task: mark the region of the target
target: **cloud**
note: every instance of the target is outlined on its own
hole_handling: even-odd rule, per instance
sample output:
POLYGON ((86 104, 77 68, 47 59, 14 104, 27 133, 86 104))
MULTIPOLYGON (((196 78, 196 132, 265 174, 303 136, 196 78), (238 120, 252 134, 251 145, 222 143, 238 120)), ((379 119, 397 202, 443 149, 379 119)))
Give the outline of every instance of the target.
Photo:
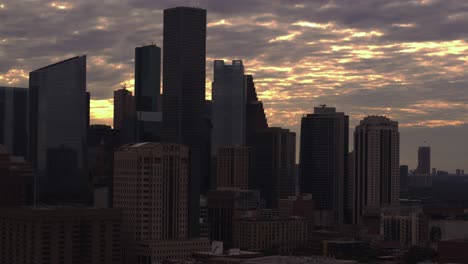
MULTIPOLYGON (((468 122, 467 108, 468 96, 468 26, 468 2, 453 0, 398 0, 394 1, 340 0, 315 1, 285 0, 242 0, 230 1, 208 0, 170 0, 152 1, 148 0, 58 1, 1 1, 0 15, 2 22, 0 29, 0 85, 28 86, 28 71, 72 56, 88 54, 88 89, 92 94, 93 122, 111 124, 112 92, 125 82, 132 88, 134 47, 154 43, 162 47, 163 9, 180 5, 206 8, 208 12, 207 56, 208 60, 221 59, 243 59, 247 73, 253 73, 260 98, 264 101, 270 124, 288 127, 299 133, 301 114, 312 112, 315 105, 328 104, 350 114, 352 127, 363 117, 370 114, 383 114, 399 121, 402 131, 417 128, 434 131, 435 127, 464 128, 468 122)), ((207 96, 211 96, 212 62, 207 60, 207 96)))

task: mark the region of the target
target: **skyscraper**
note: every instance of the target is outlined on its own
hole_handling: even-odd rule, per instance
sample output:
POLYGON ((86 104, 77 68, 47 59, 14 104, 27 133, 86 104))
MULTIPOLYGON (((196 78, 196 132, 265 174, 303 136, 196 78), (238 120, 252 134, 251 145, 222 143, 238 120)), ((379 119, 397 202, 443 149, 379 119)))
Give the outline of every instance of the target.
POLYGON ((123 130, 128 124, 135 115, 135 106, 134 99, 132 93, 124 87, 118 90, 114 91, 114 107, 113 128, 119 130, 123 130))
POLYGON ((24 161, 23 157, 17 157, 10 155, 4 147, 0 144, 0 206, 27 206, 33 204, 33 199, 34 187, 33 185, 34 181, 32 168, 30 163, 24 161))
POLYGON ((247 98, 246 89, 244 81, 244 68, 241 60, 233 60, 231 65, 225 65, 224 60, 214 60, 214 80, 212 84, 212 90, 213 106, 212 113, 213 119, 212 148, 213 146, 212 155, 215 155, 218 147, 225 146, 241 146, 245 144, 246 116, 246 108, 247 98))
POLYGON ((336 108, 323 106, 314 108, 314 114, 309 114, 302 118, 301 127, 300 158, 300 165, 301 193, 311 193, 316 206, 316 211, 321 217, 323 225, 339 224, 344 222, 346 200, 348 190, 347 186, 348 182, 348 152, 349 117, 341 112, 336 112, 336 108))
POLYGON ((262 102, 258 100, 254 81, 252 75, 245 75, 244 79, 247 95, 246 118, 246 144, 249 146, 253 146, 255 134, 256 130, 268 128, 268 125, 262 102))
POLYGON ((38 183, 40 198, 59 203, 71 201, 80 201, 87 200, 90 194, 86 175, 87 167, 87 157, 86 153, 87 135, 86 70, 86 56, 77 56, 30 72, 29 84, 30 88, 29 105, 29 128, 30 132, 29 143, 29 157, 39 173, 38 183))
POLYGON ((6 149, 9 153, 15 156, 21 156, 26 157, 27 153, 27 110, 28 91, 26 88, 8 87, 0 87, 0 142, 6 149))
POLYGON ((124 263, 135 263, 137 257, 141 263, 151 263, 151 261, 188 257, 193 252, 200 250, 206 250, 209 246, 209 240, 188 240, 188 215, 189 149, 183 145, 166 143, 140 143, 122 146, 115 154, 114 171, 114 207, 123 210, 123 226, 125 259, 124 263))
POLYGON ((429 146, 422 146, 418 148, 418 159, 417 174, 419 174, 430 175, 431 171, 431 150, 429 146))
POLYGON ((400 165, 400 191, 408 191, 409 172, 409 168, 408 165, 400 165))
POLYGON ((383 206, 393 205, 397 205, 399 200, 400 185, 399 170, 399 141, 398 122, 390 120, 389 118, 382 116, 368 116, 361 121, 356 127, 354 134, 355 164, 353 223, 357 224, 361 223, 361 217, 365 213, 375 213, 379 214, 378 210, 383 206))
POLYGON ((149 45, 147 46, 139 47, 135 49, 135 96, 137 116, 137 123, 136 129, 138 142, 151 142, 160 141, 161 133, 162 116, 159 110, 160 108, 160 101, 161 49, 155 45, 149 45))
POLYGON ((294 167, 295 167, 295 145, 296 134, 288 130, 277 127, 272 127, 261 130, 257 130, 254 136, 254 148, 255 172, 250 178, 250 189, 255 190, 260 190, 268 208, 277 207, 278 199, 296 195, 295 194, 294 167))
POLYGON ((189 232, 192 237, 198 236, 199 230, 199 194, 207 191, 209 183, 209 168, 203 161, 205 156, 210 154, 204 149, 203 133, 205 122, 204 116, 205 92, 206 42, 206 10, 197 8, 178 7, 164 10, 163 96, 163 141, 184 144, 190 148, 189 206, 189 232))
POLYGON ((252 147, 238 146, 232 146, 230 147, 221 147, 217 149, 217 171, 216 176, 217 180, 216 184, 217 188, 223 188, 230 187, 244 189, 249 189, 249 176, 251 176, 253 172, 253 160, 254 156, 252 147))

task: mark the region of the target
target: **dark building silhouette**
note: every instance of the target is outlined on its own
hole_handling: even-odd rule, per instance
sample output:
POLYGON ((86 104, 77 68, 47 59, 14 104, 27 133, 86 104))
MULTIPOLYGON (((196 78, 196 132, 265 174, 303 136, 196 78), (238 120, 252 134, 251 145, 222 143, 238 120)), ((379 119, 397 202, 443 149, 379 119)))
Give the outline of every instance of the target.
POLYGON ((101 209, 77 207, 64 207, 20 207, 0 208, 0 263, 48 263, 52 264, 71 263, 121 264, 121 211, 114 209, 101 209))
POLYGON ((295 195, 294 166, 295 168, 295 142, 296 134, 288 130, 277 127, 272 127, 264 129, 257 130, 254 135, 254 142, 253 146, 255 155, 254 162, 255 173, 250 178, 250 185, 249 189, 261 191, 262 196, 265 200, 267 208, 276 207, 279 199, 295 195))
POLYGON ((214 71, 212 87, 213 109, 213 134, 212 147, 213 145, 212 155, 216 155, 218 148, 226 146, 241 146, 245 145, 246 106, 247 100, 246 89, 244 79, 244 67, 241 60, 233 60, 231 65, 226 65, 223 60, 214 60, 214 71))
POLYGON ((133 118, 135 114, 135 106, 134 99, 132 93, 124 87, 118 90, 114 91, 114 110, 113 125, 114 129, 121 130, 127 125, 128 120, 133 118))
POLYGON ((0 87, 0 142, 6 149, 10 153, 15 156, 19 156, 26 157, 27 153, 27 115, 28 89, 24 88, 10 87, 0 87))
POLYGON ((355 168, 353 210, 353 224, 361 224, 364 220, 360 217, 380 215, 379 210, 384 206, 391 206, 399 204, 400 189, 399 166, 399 142, 398 122, 390 120, 389 118, 382 116, 369 116, 360 121, 360 124, 356 126, 354 134, 355 168))
POLYGON ((86 100, 85 98, 86 102, 86 127, 88 128, 90 125, 90 112, 91 98, 91 94, 90 92, 86 92, 86 100))
POLYGON ((0 206, 25 206, 33 204, 34 186, 34 179, 32 167, 30 163, 25 161, 22 157, 11 156, 4 147, 0 144, 0 206))
POLYGON ((252 190, 226 189, 219 189, 217 190, 211 190, 207 193, 208 223, 210 227, 210 237, 211 241, 222 241, 227 248, 231 247, 233 242, 233 231, 234 221, 242 216, 250 213, 255 215, 260 208, 261 204, 260 192, 252 190))
POLYGON ((137 47, 135 50, 135 95, 137 124, 136 125, 137 142, 156 142, 161 140, 161 135, 162 115, 159 109, 161 108, 160 104, 161 62, 161 49, 155 45, 147 45, 149 46, 137 47))
POLYGON ((87 201, 90 197, 90 191, 88 187, 87 174, 87 123, 89 118, 86 97, 86 56, 78 56, 30 72, 29 84, 29 127, 30 131, 29 140, 29 157, 38 173, 38 192, 42 200, 52 203, 87 201))
POLYGON ((404 192, 407 191, 408 191, 409 169, 408 165, 400 165, 400 191, 404 192))
POLYGON ((431 151, 430 147, 426 146, 422 146, 418 148, 418 164, 416 172, 417 174, 421 174, 430 175, 431 171, 431 151))
POLYGON ((253 148, 242 146, 228 146, 226 147, 221 147, 217 149, 216 184, 217 188, 230 188, 249 189, 249 176, 253 174, 254 156, 253 148))
POLYGON ((89 126, 88 130, 88 134, 87 138, 88 142, 88 148, 93 147, 99 146, 103 143, 107 145, 108 144, 114 147, 115 148, 119 146, 119 137, 118 130, 113 129, 111 126, 104 125, 98 124, 94 124, 89 126))
POLYGON ((189 217, 189 233, 192 238, 198 236, 199 230, 199 194, 207 191, 209 184, 209 167, 203 162, 209 153, 203 145, 205 136, 203 135, 205 122, 205 78, 206 56, 206 10, 197 8, 178 7, 164 10, 163 96, 163 141, 184 144, 190 148, 189 217))
POLYGON ((262 102, 258 100, 254 81, 252 75, 245 75, 244 80, 246 88, 247 95, 246 116, 246 142, 248 146, 253 146, 254 140, 254 135, 256 130, 268 128, 268 124, 262 102))
MULTIPOLYGON (((322 220, 318 224, 330 225, 331 224, 338 224, 351 221, 345 218, 346 200, 348 196, 349 189, 347 188, 349 179, 348 174, 348 163, 349 117, 341 112, 336 112, 335 108, 322 106, 324 107, 314 107, 314 114, 309 114, 302 118, 301 129, 300 156, 300 165, 301 193, 311 193, 316 206, 316 210, 322 220)), ((352 213, 347 212, 348 218, 352 213)))

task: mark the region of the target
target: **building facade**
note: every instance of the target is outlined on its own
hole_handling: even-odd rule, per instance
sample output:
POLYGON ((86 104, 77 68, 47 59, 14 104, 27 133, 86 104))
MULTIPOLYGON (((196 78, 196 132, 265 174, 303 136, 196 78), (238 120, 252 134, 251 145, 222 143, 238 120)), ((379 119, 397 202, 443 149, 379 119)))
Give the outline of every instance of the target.
POLYGON ((0 206, 25 206, 33 204, 34 197, 34 176, 31 164, 25 161, 23 157, 11 156, 4 147, 0 144, 0 206))
POLYGON ((116 264, 121 263, 121 215, 119 210, 65 207, 13 207, 0 209, 0 263, 48 263, 52 264, 71 263, 116 264))
MULTIPOLYGON (((167 143, 140 143, 131 145, 122 146, 114 155, 114 207, 123 210, 123 229, 125 242, 124 247, 124 263, 147 263, 141 260, 148 259, 155 261, 160 261, 171 257, 167 254, 155 255, 151 253, 164 245, 164 241, 171 241, 175 240, 181 243, 191 243, 188 238, 188 219, 189 149, 183 145, 167 143)), ((208 243, 204 240, 197 240, 204 245, 208 243)), ((185 254, 179 256, 182 258, 190 256, 185 254)), ((171 242, 172 245, 178 245, 171 242)))
POLYGON ((244 189, 248 189, 249 185, 249 175, 253 174, 254 156, 253 147, 234 146, 230 147, 227 147, 221 147, 217 149, 217 155, 216 162, 217 160, 216 177, 217 179, 216 184, 217 188, 228 188, 230 187, 244 189))
POLYGON ((386 207, 381 210, 381 229, 380 233, 385 242, 394 242, 399 243, 400 247, 404 248, 408 248, 412 246, 425 246, 429 239, 429 219, 423 212, 422 207, 412 206, 398 206, 394 207, 386 207))
MULTIPOLYGON (((321 224, 328 225, 340 224, 345 222, 346 200, 348 196, 348 191, 347 184, 349 180, 348 173, 348 152, 349 117, 340 112, 336 112, 335 108, 323 106, 314 108, 314 114, 308 114, 302 118, 301 127, 300 158, 300 165, 301 193, 311 193, 316 205, 316 210, 322 215, 324 220, 321 224)), ((346 219, 348 223, 350 219, 346 219)))
POLYGON ((430 175, 431 171, 431 148, 428 146, 422 146, 418 148, 418 165, 416 171, 417 175, 418 174, 430 175))
POLYGON ((161 82, 161 49, 155 45, 147 45, 149 46, 137 47, 135 50, 135 99, 137 115, 136 128, 136 142, 159 142, 161 139, 162 122, 160 90, 161 82))
POLYGON ((245 75, 244 79, 247 95, 246 120, 246 143, 249 147, 254 145, 255 131, 268 128, 268 125, 262 101, 258 100, 255 84, 252 75, 245 75))
POLYGON ((258 130, 255 133, 253 146, 255 155, 255 171, 250 180, 250 185, 249 189, 256 190, 260 190, 268 208, 277 206, 278 199, 295 195, 295 182, 294 177, 295 155, 295 145, 296 134, 286 129, 275 127, 271 127, 266 129, 258 130))
POLYGON ((78 56, 30 72, 29 85, 29 158, 39 173, 38 182, 38 189, 41 200, 55 203, 90 200, 90 195, 86 174, 87 170, 87 124, 88 116, 86 86, 86 56, 78 56))
POLYGON ((212 87, 212 98, 213 102, 212 115, 213 124, 212 141, 212 154, 216 154, 219 147, 224 146, 243 146, 245 143, 246 121, 246 110, 247 96, 246 87, 244 81, 244 67, 241 60, 233 60, 231 65, 226 65, 223 60, 214 60, 214 71, 212 87))
POLYGON ((199 195, 207 191, 209 184, 209 166, 205 166, 203 159, 209 155, 209 149, 204 148, 203 134, 205 123, 204 117, 206 64, 206 10, 197 8, 177 7, 164 10, 163 93, 163 142, 169 142, 183 144, 190 148, 189 219, 190 236, 196 238, 199 234, 199 195))
POLYGON ((0 144, 4 146, 8 152, 15 156, 27 157, 27 144, 28 140, 27 121, 28 94, 28 89, 24 88, 10 87, 0 87, 0 144))
POLYGON ((368 116, 357 125, 354 134, 355 166, 355 172, 353 202, 353 224, 360 224, 364 212, 378 212, 381 206, 397 205, 399 200, 400 190, 399 163, 399 140, 398 123, 382 116, 368 116))

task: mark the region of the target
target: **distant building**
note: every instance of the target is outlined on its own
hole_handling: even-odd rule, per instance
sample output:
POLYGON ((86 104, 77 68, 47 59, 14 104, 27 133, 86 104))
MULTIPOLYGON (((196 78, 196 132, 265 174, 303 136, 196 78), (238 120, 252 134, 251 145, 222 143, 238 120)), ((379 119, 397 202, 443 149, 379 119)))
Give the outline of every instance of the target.
POLYGON ((278 204, 278 208, 280 212, 280 216, 287 217, 299 217, 307 219, 307 224, 308 240, 313 236, 312 233, 315 227, 315 205, 311 194, 301 194, 303 195, 292 196, 285 199, 279 199, 278 204))
POLYGON ((206 10, 198 8, 177 7, 164 10, 163 71, 163 122, 162 141, 167 142, 183 144, 190 148, 190 163, 189 206, 189 232, 191 237, 197 237, 199 233, 199 195, 207 192, 210 183, 209 174, 210 168, 209 164, 210 150, 206 148, 205 138, 210 136, 204 135, 206 126, 205 112, 206 62, 206 10), (204 163, 205 159, 208 159, 208 164, 204 163))
POLYGON ((135 124, 134 125, 136 115, 134 98, 131 92, 124 88, 114 91, 114 118, 113 123, 114 129, 118 130, 120 134, 120 141, 124 143, 134 142, 135 124))
POLYGON ((268 218, 244 218, 235 220, 234 229, 234 246, 243 250, 256 251, 265 251, 280 254, 288 254, 294 252, 300 248, 305 246, 307 242, 307 236, 308 232, 307 227, 307 220, 304 218, 294 217, 296 218, 268 218))
POLYGON ((27 152, 28 134, 27 127, 28 113, 26 109, 28 108, 28 88, 6 87, 0 87, 0 144, 4 146, 8 152, 15 156, 27 157, 27 152))
POLYGON ((420 174, 430 175, 431 171, 431 150, 429 146, 423 146, 418 148, 418 165, 416 171, 419 175, 420 174))
POLYGON ((65 207, 16 207, 12 208, 0 208, 0 263, 76 263, 117 264, 121 263, 121 215, 119 210, 65 207))
POLYGON ((212 110, 213 122, 212 145, 212 154, 215 155, 219 147, 224 146, 241 146, 245 145, 246 121, 246 107, 247 99, 246 86, 244 82, 244 67, 241 60, 233 60, 231 65, 226 65, 223 60, 214 60, 214 71, 212 87, 213 108, 212 110))
POLYGON ((87 155, 86 151, 87 139, 87 124, 88 116, 86 86, 86 56, 81 56, 68 59, 30 72, 29 85, 29 127, 30 131, 29 144, 29 157, 39 174, 38 181, 39 199, 51 203, 86 202, 90 200, 90 192, 87 179, 87 155))
POLYGON ((34 178, 32 166, 21 157, 11 156, 4 147, 0 144, 0 206, 25 206, 33 204, 34 186, 34 178))
POLYGON ((400 165, 400 191, 403 192, 407 191, 408 190, 409 172, 408 165, 400 165))
POLYGON ((92 147, 96 147, 102 144, 109 145, 115 148, 116 148, 120 145, 119 138, 119 131, 114 129, 110 126, 97 124, 93 124, 88 127, 87 139, 88 141, 88 148, 92 147))
POLYGON ((334 107, 314 107, 314 113, 302 117, 301 128, 300 157, 300 165, 301 193, 311 193, 315 203, 317 212, 326 216, 324 221, 320 221, 319 225, 333 225, 340 224, 351 221, 351 211, 346 212, 348 219, 345 219, 345 206, 348 195, 348 159, 349 117, 341 112, 337 112, 334 107))
POLYGON ((261 202, 260 193, 257 191, 233 189, 220 189, 216 190, 210 190, 207 194, 208 222, 210 229, 210 237, 211 241, 221 241, 229 248, 233 246, 233 235, 234 221, 239 218, 246 215, 256 215, 261 206, 261 202))
POLYGON ((162 116, 160 103, 161 69, 161 49, 155 45, 147 45, 149 46, 137 47, 135 50, 135 102, 137 114, 136 133, 136 142, 161 142, 162 116))
POLYGON ((432 176, 437 176, 437 168, 432 168, 432 176))
POLYGON ((382 116, 368 116, 357 125, 354 134, 355 165, 354 196, 353 202, 354 206, 353 211, 353 224, 360 224, 364 211, 378 211, 382 206, 397 205, 399 200, 400 190, 399 165, 399 140, 398 123, 382 116))
POLYGON ((254 153, 253 148, 242 146, 227 146, 217 148, 217 155, 216 162, 217 160, 216 174, 217 180, 215 185, 219 188, 225 188, 230 187, 244 189, 249 189, 249 176, 253 174, 254 158, 254 153))
POLYGON ((285 198, 295 195, 294 169, 295 165, 295 145, 296 134, 286 129, 275 127, 268 128, 256 131, 253 144, 255 155, 255 172, 252 176, 250 182, 250 189, 256 190, 260 190, 268 208, 276 207, 279 198, 285 198))
POLYGON ((396 206, 394 207, 386 207, 381 210, 381 230, 380 234, 383 236, 384 242, 396 242, 403 248, 408 248, 412 246, 425 246, 429 239, 428 235, 429 233, 429 219, 423 212, 422 207, 412 206, 396 206))
POLYGON ((246 122, 246 144, 249 146, 253 146, 255 142, 255 131, 268 128, 268 125, 262 101, 259 101, 258 99, 256 90, 252 75, 245 75, 244 80, 246 88, 247 96, 246 122))
POLYGON ((188 258, 192 252, 203 251, 210 247, 208 239, 188 239, 189 148, 182 145, 167 143, 139 143, 131 145, 122 146, 114 155, 114 207, 123 210, 123 227, 125 259, 124 263, 134 263, 138 259, 144 263, 173 259, 181 259, 188 258))

